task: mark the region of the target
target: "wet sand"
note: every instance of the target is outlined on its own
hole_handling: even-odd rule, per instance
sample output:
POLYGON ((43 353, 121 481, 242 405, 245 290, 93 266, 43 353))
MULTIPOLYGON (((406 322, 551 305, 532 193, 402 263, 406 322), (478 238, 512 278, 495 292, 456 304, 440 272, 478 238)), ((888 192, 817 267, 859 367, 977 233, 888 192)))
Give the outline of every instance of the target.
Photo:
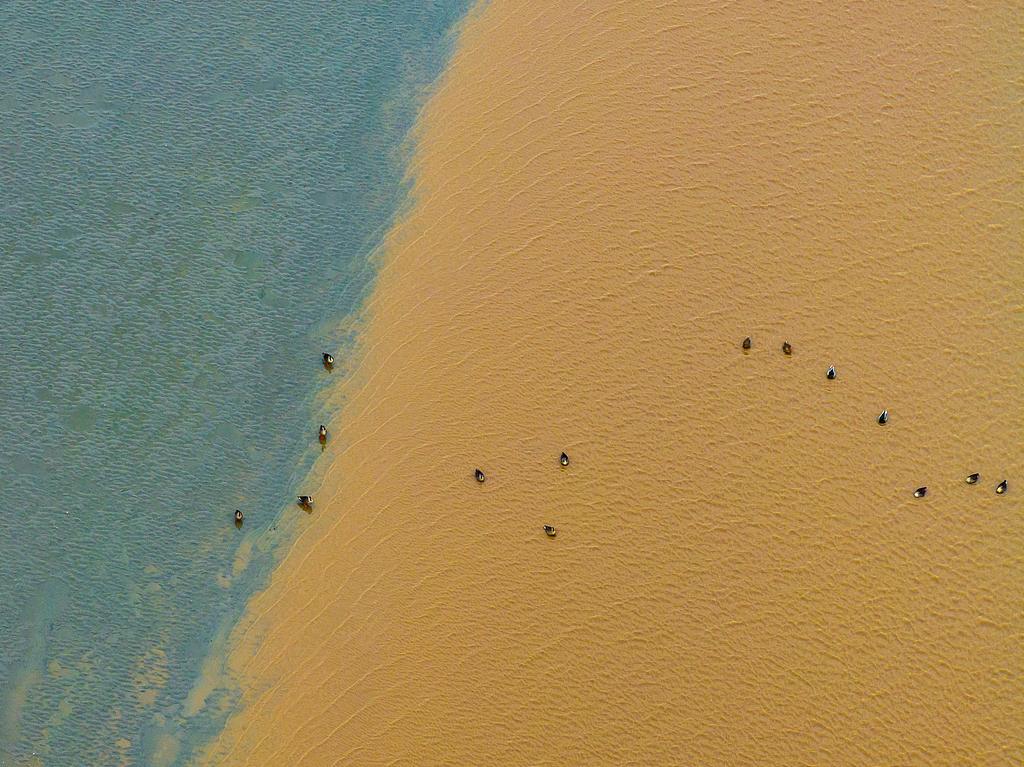
POLYGON ((739 5, 546 2, 542 11, 494 0, 466 20, 457 55, 424 109, 415 138, 413 208, 387 238, 379 284, 367 308, 360 368, 338 391, 324 481, 302 534, 229 641, 228 673, 240 692, 226 729, 197 762, 217 765, 432 764, 1003 764, 1024 760, 1024 574, 1021 241, 1020 11, 996 3, 948 8, 862 3, 848 9, 785 2, 750 14, 739 5))

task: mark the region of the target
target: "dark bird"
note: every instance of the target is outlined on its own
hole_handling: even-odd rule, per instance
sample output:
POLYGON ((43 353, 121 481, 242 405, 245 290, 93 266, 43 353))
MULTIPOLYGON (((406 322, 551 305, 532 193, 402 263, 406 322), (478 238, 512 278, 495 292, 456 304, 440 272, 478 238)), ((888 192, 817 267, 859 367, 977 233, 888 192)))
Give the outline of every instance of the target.
POLYGON ((243 514, 240 510, 236 510, 234 514, 234 518, 236 523, 241 524, 244 520, 243 514))
POLYGON ((748 337, 743 340, 742 345, 743 350, 750 350, 752 345, 752 340, 748 337))
POLYGON ((313 500, 311 496, 305 495, 299 495, 298 498, 298 503, 302 506, 308 508, 312 506, 313 500))
POLYGON ((996 494, 1002 494, 1006 492, 1008 486, 1006 480, 1003 480, 996 488, 996 494))
POLYGON ((324 425, 320 425, 318 435, 320 441, 325 441, 327 437, 327 430, 324 425))
POLYGON ((326 352, 322 354, 323 364, 326 366, 332 366, 334 363, 334 359, 332 355, 326 352))
POLYGON ((784 354, 788 355, 792 355, 792 346, 788 342, 784 342, 782 346, 782 350, 784 354))
POLYGON ((927 487, 920 487, 914 491, 914 498, 921 498, 925 496, 927 492, 927 487))
POLYGON ((834 366, 830 366, 826 374, 827 379, 832 380, 836 379, 836 372, 834 366))
POLYGON ((545 533, 550 537, 556 537, 557 533, 556 529, 552 526, 548 525, 544 525, 543 529, 544 529, 545 533))
POLYGON ((887 410, 883 410, 881 414, 878 417, 878 423, 884 425, 888 419, 887 410))
POLYGON ((569 458, 565 452, 562 452, 560 456, 560 464, 563 466, 567 466, 569 463, 569 458))
POLYGON ((481 483, 485 481, 485 475, 481 470, 477 469, 474 475, 476 480, 481 483))
POLYGON ((968 476, 965 480, 967 484, 976 484, 979 479, 979 473, 975 473, 968 476))

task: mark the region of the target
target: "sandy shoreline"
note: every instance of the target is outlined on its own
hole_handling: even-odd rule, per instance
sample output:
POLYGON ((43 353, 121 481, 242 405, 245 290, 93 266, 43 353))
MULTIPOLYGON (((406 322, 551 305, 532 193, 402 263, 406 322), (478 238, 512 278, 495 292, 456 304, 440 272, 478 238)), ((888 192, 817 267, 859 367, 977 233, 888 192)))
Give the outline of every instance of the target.
POLYGON ((1024 757, 1022 628, 1021 409, 1021 131, 1008 75, 1018 19, 1001 10, 894 10, 884 3, 858 4, 856 16, 790 4, 752 20, 732 5, 549 2, 541 13, 493 0, 465 23, 459 49, 418 126, 413 210, 388 237, 378 288, 367 308, 362 367, 336 397, 345 406, 332 430, 329 470, 309 525, 230 639, 229 671, 243 693, 223 733, 199 764, 714 764, 1011 763, 1024 757), (1005 477, 1012 491, 997 497, 992 488, 1005 477))

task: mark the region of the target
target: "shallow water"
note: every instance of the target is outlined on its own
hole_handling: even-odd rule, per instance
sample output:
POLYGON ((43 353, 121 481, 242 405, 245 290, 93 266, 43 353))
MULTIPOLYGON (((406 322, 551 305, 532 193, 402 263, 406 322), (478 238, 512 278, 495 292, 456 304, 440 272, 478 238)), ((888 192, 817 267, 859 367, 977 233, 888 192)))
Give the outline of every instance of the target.
POLYGON ((11 3, 0 9, 0 493, 0 764, 36 756, 41 764, 174 763, 185 759, 200 734, 216 725, 220 712, 186 722, 180 711, 216 627, 232 617, 265 576, 271 556, 258 547, 248 568, 233 565, 240 541, 255 539, 295 512, 289 500, 317 454, 315 394, 328 377, 317 358, 322 348, 334 349, 343 375, 346 338, 328 334, 365 293, 373 278, 370 255, 402 200, 403 143, 423 89, 440 70, 449 47, 449 30, 468 3, 422 1, 393 4, 221 3, 147 6, 11 3), (235 507, 247 513, 241 533, 230 522, 235 507))

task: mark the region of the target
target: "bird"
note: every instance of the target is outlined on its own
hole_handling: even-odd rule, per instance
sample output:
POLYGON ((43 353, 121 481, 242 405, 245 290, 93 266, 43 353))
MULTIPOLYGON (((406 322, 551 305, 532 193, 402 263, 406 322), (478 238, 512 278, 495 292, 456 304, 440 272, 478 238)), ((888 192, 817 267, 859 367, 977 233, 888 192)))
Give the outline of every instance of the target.
POLYGON ((480 470, 476 468, 474 476, 476 480, 481 483, 485 481, 485 477, 484 473, 480 470))
POLYGON ((334 364, 334 359, 332 355, 328 353, 324 352, 322 355, 323 362, 325 366, 330 366, 334 364))
POLYGON ((326 440, 327 436, 327 430, 325 426, 321 424, 319 428, 318 436, 321 441, 326 440))
POLYGON ((569 463, 569 458, 565 452, 562 452, 560 456, 560 464, 563 466, 567 466, 569 463))
POLYGON ((968 484, 976 484, 979 479, 979 473, 974 473, 965 478, 965 482, 968 484))
POLYGON ((557 533, 556 529, 552 526, 545 524, 543 528, 548 537, 556 537, 557 533))
POLYGON ((236 510, 234 514, 234 518, 236 523, 241 524, 244 518, 243 514, 240 510, 236 510))
POLYGON ((750 350, 752 345, 752 341, 751 341, 750 337, 746 337, 742 343, 742 348, 745 350, 750 350))
POLYGON ((887 410, 883 410, 881 414, 878 417, 878 423, 884 425, 888 419, 887 410))
POLYGON ((298 503, 302 506, 307 508, 311 506, 313 502, 312 496, 307 495, 298 495, 298 503))
POLYGON ((914 498, 921 498, 925 496, 927 492, 927 487, 920 487, 914 491, 914 498))
POLYGON ((1003 480, 996 488, 996 494, 1002 494, 1006 492, 1008 486, 1006 480, 1003 480))
POLYGON ((830 366, 826 374, 827 379, 832 380, 836 379, 836 372, 834 366, 830 366))
POLYGON ((784 342, 782 346, 782 350, 784 354, 788 355, 792 355, 792 346, 788 342, 784 342))

